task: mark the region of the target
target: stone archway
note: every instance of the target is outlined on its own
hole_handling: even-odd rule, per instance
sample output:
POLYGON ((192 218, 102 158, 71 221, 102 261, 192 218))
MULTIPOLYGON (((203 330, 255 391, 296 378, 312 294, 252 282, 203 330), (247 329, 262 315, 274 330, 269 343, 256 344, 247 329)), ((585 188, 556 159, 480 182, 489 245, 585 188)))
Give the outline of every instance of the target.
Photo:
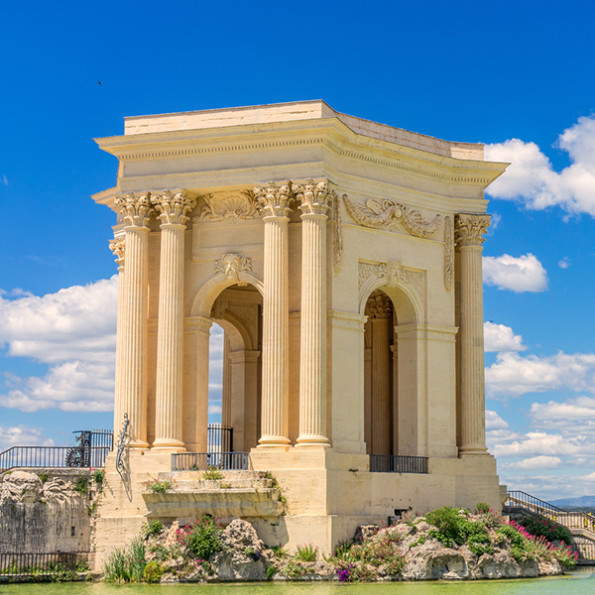
POLYGON ((224 329, 224 336, 222 390, 222 427, 231 429, 233 433, 232 450, 237 451, 248 451, 257 445, 260 434, 262 323, 262 298, 257 289, 250 285, 234 285, 223 290, 215 300, 212 307, 210 318, 224 329))

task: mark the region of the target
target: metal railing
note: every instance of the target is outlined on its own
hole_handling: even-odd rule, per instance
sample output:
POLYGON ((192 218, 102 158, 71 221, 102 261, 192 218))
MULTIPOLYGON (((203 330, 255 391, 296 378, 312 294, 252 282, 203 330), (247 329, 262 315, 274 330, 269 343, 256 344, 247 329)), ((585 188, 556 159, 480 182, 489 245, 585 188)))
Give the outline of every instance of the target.
POLYGON ((212 423, 207 425, 207 452, 211 453, 220 452, 233 452, 233 428, 224 426, 219 423, 212 423))
POLYGON ((81 467, 98 468, 102 467, 109 452, 108 447, 92 447, 87 450, 81 464, 73 465, 72 449, 76 447, 60 446, 45 447, 41 446, 14 446, 0 453, 0 472, 4 472, 14 468, 58 468, 81 467))
POLYGON ((206 470, 213 467, 223 470, 244 470, 248 469, 248 453, 244 452, 218 452, 196 453, 187 452, 183 453, 172 454, 171 465, 172 471, 198 470, 206 470))
POLYGON ((428 474, 428 457, 397 455, 380 455, 370 454, 370 472, 408 473, 417 473, 428 474))
POLYGON ((42 573, 55 573, 65 571, 74 571, 88 569, 86 553, 0 553, 0 575, 26 575, 42 573))
POLYGON ((0 473, 16 467, 30 468, 35 467, 43 468, 47 467, 54 468, 96 468, 103 467, 106 458, 113 446, 113 433, 108 430, 85 430, 75 432, 76 445, 72 446, 14 446, 0 453, 0 473))

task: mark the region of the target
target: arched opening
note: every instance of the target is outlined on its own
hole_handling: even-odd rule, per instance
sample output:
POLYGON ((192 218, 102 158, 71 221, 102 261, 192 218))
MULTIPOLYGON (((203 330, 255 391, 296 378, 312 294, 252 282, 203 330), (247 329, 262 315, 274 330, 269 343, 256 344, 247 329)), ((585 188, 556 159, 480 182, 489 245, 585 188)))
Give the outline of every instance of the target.
POLYGON ((210 318, 215 323, 211 329, 209 357, 213 366, 213 375, 209 374, 209 450, 232 451, 248 451, 257 445, 260 433, 262 317, 262 296, 252 285, 233 285, 223 290, 213 303, 210 318), (218 363, 221 371, 217 375, 218 363))
POLYGON ((398 343, 394 328, 397 324, 397 315, 392 301, 388 295, 379 289, 371 293, 366 303, 364 312, 367 317, 364 329, 364 379, 365 395, 364 434, 367 453, 375 455, 393 455, 398 453, 398 343))

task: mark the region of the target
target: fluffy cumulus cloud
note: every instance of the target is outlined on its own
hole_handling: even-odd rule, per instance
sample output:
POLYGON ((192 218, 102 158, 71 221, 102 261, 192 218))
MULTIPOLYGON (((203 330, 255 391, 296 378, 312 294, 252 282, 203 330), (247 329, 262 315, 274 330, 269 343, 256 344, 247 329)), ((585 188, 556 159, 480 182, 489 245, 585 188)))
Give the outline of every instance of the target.
POLYGON ((595 440, 595 397, 580 396, 579 397, 571 398, 561 402, 555 401, 549 401, 545 403, 532 403, 530 411, 530 416, 534 426, 537 428, 545 430, 559 430, 567 432, 593 432, 595 440))
POLYGON ((21 425, 9 427, 0 427, 0 451, 16 445, 40 445, 49 446, 55 444, 52 440, 45 437, 39 429, 21 425))
POLYGON ((487 320, 484 324, 484 350, 487 352, 502 352, 513 351, 517 352, 526 350, 526 347, 523 345, 522 336, 514 334, 512 328, 502 324, 493 323, 487 320))
POLYGON ((17 408, 26 411, 55 408, 67 411, 109 411, 113 405, 113 391, 116 329, 117 293, 117 276, 83 286, 75 286, 63 289, 55 293, 39 296, 14 292, 0 296, 0 345, 6 348, 9 356, 27 357, 49 365, 48 373, 43 376, 20 377, 10 374, 5 375, 6 392, 0 395, 0 406, 17 408))
POLYGON ((508 396, 517 397, 526 393, 565 389, 575 391, 583 391, 590 392, 595 389, 595 354, 567 354, 560 352, 552 356, 540 357, 533 355, 523 356, 515 352, 504 352, 498 354, 494 363, 486 369, 486 387, 488 395, 495 397, 504 397, 508 396))
POLYGON ((556 146, 567 152, 570 160, 570 165, 559 172, 554 170, 550 161, 535 143, 512 139, 496 144, 486 145, 485 150, 486 159, 511 163, 505 173, 488 187, 488 193, 495 198, 520 201, 531 209, 542 209, 557 206, 570 214, 586 213, 595 217, 595 130, 595 116, 580 118, 577 123, 563 132, 558 138, 556 146))
POLYGON ((527 470, 554 469, 561 465, 562 461, 561 457, 540 455, 538 456, 530 457, 517 462, 510 463, 509 467, 514 469, 527 470))
POLYGON ((510 290, 517 293, 526 292, 541 292, 546 290, 548 285, 548 279, 546 270, 535 255, 529 253, 518 257, 505 254, 498 257, 483 256, 483 280, 485 284, 498 287, 503 290, 510 290))

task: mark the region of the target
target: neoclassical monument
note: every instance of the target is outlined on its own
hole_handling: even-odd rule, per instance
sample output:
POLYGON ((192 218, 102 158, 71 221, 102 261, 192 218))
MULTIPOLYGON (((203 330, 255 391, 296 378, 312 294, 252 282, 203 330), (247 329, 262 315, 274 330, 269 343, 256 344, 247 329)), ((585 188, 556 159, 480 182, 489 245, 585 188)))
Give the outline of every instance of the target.
POLYGON ((419 512, 442 505, 474 506, 480 500, 499 508, 497 465, 485 446, 482 281, 482 243, 489 223, 483 189, 505 170, 505 164, 483 161, 483 145, 448 142, 338 113, 320 100, 294 103, 126 118, 124 136, 98 139, 99 146, 119 159, 117 186, 93 196, 118 214, 111 246, 119 261, 119 295, 115 414, 116 433, 128 415, 127 476, 115 474, 115 454, 108 461, 109 493, 98 520, 98 542, 137 529, 148 509, 141 493, 143 480, 171 471, 172 452, 207 452, 209 330, 214 321, 225 329, 222 424, 233 429, 233 450, 249 453, 249 469, 272 471, 288 498, 284 516, 261 519, 260 529, 270 542, 317 543, 327 550, 363 522, 379 521, 407 508, 419 512))

